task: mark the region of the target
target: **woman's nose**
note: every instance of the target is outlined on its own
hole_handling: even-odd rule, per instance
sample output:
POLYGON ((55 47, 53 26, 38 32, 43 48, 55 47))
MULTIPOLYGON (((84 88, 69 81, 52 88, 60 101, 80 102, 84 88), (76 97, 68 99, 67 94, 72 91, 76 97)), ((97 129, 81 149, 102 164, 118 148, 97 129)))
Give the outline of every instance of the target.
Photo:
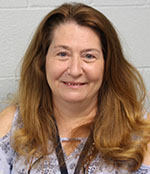
POLYGON ((75 57, 71 57, 68 67, 68 74, 74 77, 78 77, 78 76, 82 75, 83 70, 82 69, 82 62, 80 57, 78 56, 73 56, 75 57))

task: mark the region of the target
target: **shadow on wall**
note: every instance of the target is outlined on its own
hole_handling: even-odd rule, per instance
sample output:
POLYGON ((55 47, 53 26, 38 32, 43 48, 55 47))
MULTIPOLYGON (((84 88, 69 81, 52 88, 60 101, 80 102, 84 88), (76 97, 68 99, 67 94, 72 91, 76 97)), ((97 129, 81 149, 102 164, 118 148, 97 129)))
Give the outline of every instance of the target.
POLYGON ((10 105, 14 102, 15 97, 18 85, 18 79, 5 79, 7 80, 0 81, 0 111, 6 107, 10 105))
POLYGON ((0 103, 0 111, 1 111, 8 106, 9 106, 15 103, 15 93, 9 93, 9 95, 8 93, 6 97, 1 98, 0 103))

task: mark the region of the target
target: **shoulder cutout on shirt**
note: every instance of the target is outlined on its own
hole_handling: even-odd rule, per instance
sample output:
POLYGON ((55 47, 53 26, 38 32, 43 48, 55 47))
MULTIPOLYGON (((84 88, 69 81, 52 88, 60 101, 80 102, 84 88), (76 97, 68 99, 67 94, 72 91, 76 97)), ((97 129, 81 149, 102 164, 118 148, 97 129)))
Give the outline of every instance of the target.
POLYGON ((16 106, 10 106, 6 108, 1 112, 0 113, 0 138, 2 138, 4 136, 10 131, 12 124, 13 119, 15 114, 16 108, 16 106))

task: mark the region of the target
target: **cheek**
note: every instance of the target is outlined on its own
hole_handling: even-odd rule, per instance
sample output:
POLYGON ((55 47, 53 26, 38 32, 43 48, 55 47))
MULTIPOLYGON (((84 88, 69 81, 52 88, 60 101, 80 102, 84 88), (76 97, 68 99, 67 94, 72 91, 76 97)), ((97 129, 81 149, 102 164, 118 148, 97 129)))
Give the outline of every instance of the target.
POLYGON ((63 73, 65 68, 61 62, 61 64, 57 61, 48 60, 47 62, 46 60, 46 74, 48 82, 49 82, 59 79, 63 73))
POLYGON ((88 76, 91 81, 99 82, 97 81, 102 82, 103 78, 104 70, 104 65, 102 64, 99 65, 95 65, 97 66, 90 67, 88 73, 89 71, 88 76))
POLYGON ((55 78, 56 74, 55 76, 56 73, 55 71, 56 69, 55 67, 55 70, 53 65, 52 67, 52 62, 51 62, 47 60, 46 61, 46 67, 45 65, 46 69, 46 75, 49 86, 51 86, 52 82, 55 78))

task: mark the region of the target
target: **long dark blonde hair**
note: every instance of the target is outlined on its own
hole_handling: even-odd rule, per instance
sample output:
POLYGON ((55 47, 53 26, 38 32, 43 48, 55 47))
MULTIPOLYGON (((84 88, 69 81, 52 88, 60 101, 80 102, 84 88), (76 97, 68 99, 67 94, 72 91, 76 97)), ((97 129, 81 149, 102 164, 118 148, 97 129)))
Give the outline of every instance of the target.
POLYGON ((56 27, 66 22, 73 21, 82 26, 86 26, 92 29, 98 36, 101 41, 105 63, 104 76, 101 88, 100 87, 98 98, 98 110, 92 125, 92 138, 95 144, 95 155, 100 153, 106 161, 112 161, 119 166, 123 162, 129 163, 131 167, 130 170, 136 170, 142 162, 143 158, 144 148, 146 143, 150 128, 149 124, 143 119, 143 103, 145 96, 145 88, 141 77, 137 70, 125 59, 122 50, 116 31, 109 20, 101 13, 95 9, 86 5, 78 3, 74 4, 64 4, 47 14, 40 24, 27 50, 23 60, 21 71, 19 89, 17 102, 19 106, 20 115, 23 126, 16 131, 14 135, 14 148, 20 155, 24 155, 29 159, 34 156, 46 156, 48 153, 48 141, 51 140, 55 145, 56 130, 54 121, 52 117, 53 112, 52 93, 46 79, 45 66, 45 60, 47 52, 53 38, 53 33, 56 27))

